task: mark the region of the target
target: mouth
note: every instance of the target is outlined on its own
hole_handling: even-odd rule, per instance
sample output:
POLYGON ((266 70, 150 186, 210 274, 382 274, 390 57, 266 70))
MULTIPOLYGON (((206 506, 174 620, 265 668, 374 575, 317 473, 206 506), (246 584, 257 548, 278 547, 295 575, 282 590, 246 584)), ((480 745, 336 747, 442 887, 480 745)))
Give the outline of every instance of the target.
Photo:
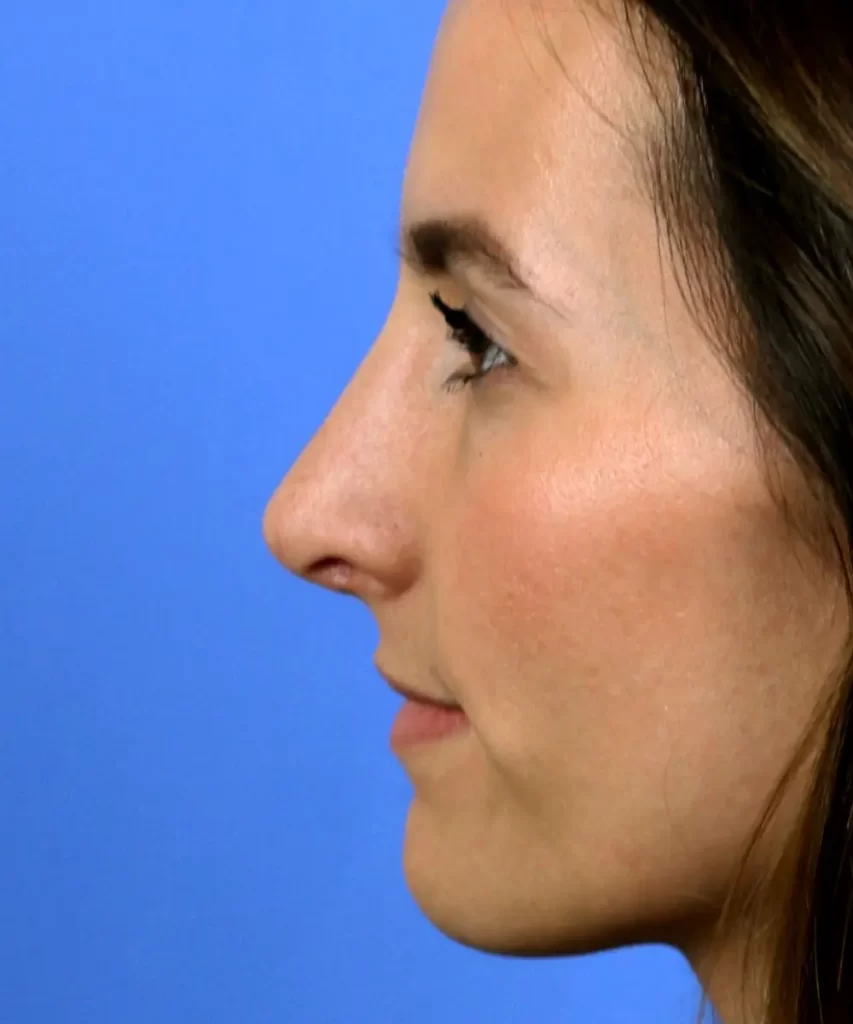
POLYGON ((400 709, 393 723, 390 738, 390 746, 395 753, 399 754, 409 747, 441 741, 468 729, 470 725, 469 719, 461 707, 429 703, 409 698, 400 709))
POLYGON ((407 700, 421 704, 449 710, 461 710, 461 706, 457 703, 440 699, 413 689, 401 683, 377 667, 378 673, 386 682, 391 689, 407 700))
POLYGON ((459 704, 432 697, 410 688, 378 670, 392 690, 405 698, 405 703, 400 709, 393 723, 390 738, 391 749, 398 755, 410 747, 440 741, 467 729, 470 725, 467 715, 459 704))
POLYGON ((461 706, 459 704, 424 695, 405 686, 393 680, 387 680, 390 688, 402 696, 408 701, 413 702, 426 707, 432 707, 438 709, 462 711, 461 706))

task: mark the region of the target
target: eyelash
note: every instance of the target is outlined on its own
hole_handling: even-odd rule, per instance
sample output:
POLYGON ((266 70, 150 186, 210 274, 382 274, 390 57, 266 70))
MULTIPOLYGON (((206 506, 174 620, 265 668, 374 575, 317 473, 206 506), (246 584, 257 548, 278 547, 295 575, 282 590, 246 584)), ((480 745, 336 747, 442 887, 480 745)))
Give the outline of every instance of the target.
POLYGON ((494 360, 485 368, 469 374, 459 370, 444 382, 442 389, 448 392, 457 390, 484 378, 496 369, 509 370, 518 364, 516 358, 493 341, 470 317, 464 309, 455 309, 447 306, 441 299, 439 293, 430 293, 432 303, 442 314, 449 329, 449 338, 461 346, 472 358, 481 359, 491 348, 501 354, 503 362, 496 364, 494 360))

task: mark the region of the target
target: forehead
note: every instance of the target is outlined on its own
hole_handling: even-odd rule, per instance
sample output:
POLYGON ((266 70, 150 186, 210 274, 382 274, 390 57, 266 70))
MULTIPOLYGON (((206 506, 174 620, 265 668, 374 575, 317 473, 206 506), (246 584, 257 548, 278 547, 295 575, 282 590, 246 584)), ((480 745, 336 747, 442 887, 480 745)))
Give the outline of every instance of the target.
POLYGON ((477 213, 496 226, 519 253, 548 248, 554 258, 569 244, 583 252, 584 239, 607 245, 609 225, 620 234, 639 228, 629 217, 649 219, 635 184, 636 159, 630 134, 652 106, 616 24, 579 0, 535 4, 533 0, 452 0, 445 14, 435 46, 403 184, 403 220, 453 213, 477 213))

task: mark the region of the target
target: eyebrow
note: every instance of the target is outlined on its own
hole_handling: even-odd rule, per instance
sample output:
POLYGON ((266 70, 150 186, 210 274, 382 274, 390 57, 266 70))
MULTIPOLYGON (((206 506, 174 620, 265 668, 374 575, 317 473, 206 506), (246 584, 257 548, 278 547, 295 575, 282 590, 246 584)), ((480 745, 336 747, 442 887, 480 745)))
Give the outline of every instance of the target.
POLYGON ((396 252, 403 262, 420 275, 434 275, 451 274, 454 263, 477 266, 500 288, 520 292, 538 299, 534 290, 521 273, 516 256, 488 224, 479 215, 434 217, 402 225, 396 252))

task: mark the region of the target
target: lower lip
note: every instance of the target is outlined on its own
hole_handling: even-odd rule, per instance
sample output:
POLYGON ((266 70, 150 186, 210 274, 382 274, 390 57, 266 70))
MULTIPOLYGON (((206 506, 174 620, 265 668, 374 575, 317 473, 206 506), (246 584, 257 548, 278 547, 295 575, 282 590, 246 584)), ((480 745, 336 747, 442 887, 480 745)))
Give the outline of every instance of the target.
POLYGON ((450 708, 409 700, 402 706, 393 723, 390 739, 392 749, 397 750, 414 745, 439 740, 464 730, 470 724, 467 716, 461 708, 450 708))

